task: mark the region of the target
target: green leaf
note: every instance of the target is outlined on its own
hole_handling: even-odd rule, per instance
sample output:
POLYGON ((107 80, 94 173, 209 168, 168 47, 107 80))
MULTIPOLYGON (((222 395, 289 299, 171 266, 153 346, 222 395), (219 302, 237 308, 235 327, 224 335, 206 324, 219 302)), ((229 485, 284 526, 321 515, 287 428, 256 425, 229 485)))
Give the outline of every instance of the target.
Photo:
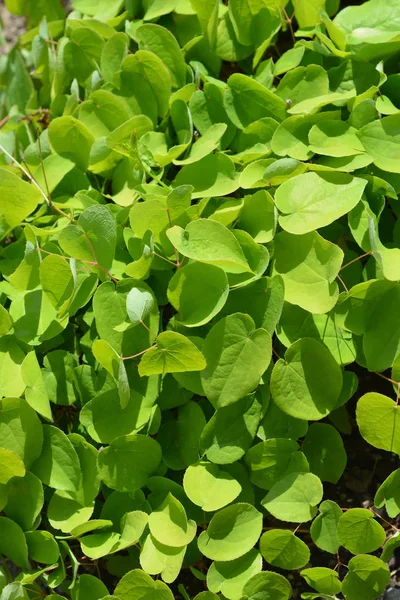
POLYGON ((16 477, 20 478, 25 476, 25 466, 23 460, 14 452, 5 448, 0 448, 0 484, 4 485, 8 483, 12 478, 16 477))
POLYGON ((139 50, 134 54, 128 55, 124 60, 122 64, 122 73, 129 79, 130 85, 138 85, 143 81, 148 84, 149 88, 153 94, 156 101, 158 117, 163 117, 168 113, 169 101, 171 90, 171 78, 170 73, 162 60, 155 54, 147 50, 139 50))
POLYGON ((199 455, 200 436, 206 423, 206 419, 202 410, 198 404, 191 400, 178 409, 178 416, 177 420, 170 420, 162 424, 157 438, 163 450, 163 460, 168 467, 175 470, 180 470, 198 461, 199 455))
POLYGON ((294 535, 291 530, 277 529, 264 532, 260 540, 260 550, 263 557, 269 564, 279 568, 289 570, 298 569, 307 564, 310 558, 310 552, 307 546, 304 542, 294 535))
POLYGON ((185 85, 186 81, 186 66, 182 52, 173 34, 166 28, 153 23, 147 23, 139 27, 135 33, 136 40, 138 41, 140 50, 146 50, 152 52, 160 58, 169 70, 171 77, 173 88, 179 88, 185 85))
POLYGON ((8 497, 7 503, 4 509, 5 514, 14 521, 25 531, 33 529, 37 519, 42 509, 44 502, 44 496, 42 484, 40 480, 30 472, 26 472, 25 476, 17 478, 10 482, 7 489, 8 497))
POLYGON ((295 441, 284 439, 270 439, 257 444, 248 450, 245 456, 245 460, 250 471, 250 480, 257 486, 265 490, 269 490, 284 476, 293 472, 309 472, 309 465, 304 455, 298 451, 299 446, 295 441))
POLYGON ((212 48, 214 48, 217 34, 218 14, 219 6, 217 0, 190 0, 191 5, 195 11, 203 32, 207 37, 212 48))
POLYGON ((59 236, 59 242, 62 250, 73 258, 91 263, 93 267, 97 266, 102 267, 102 271, 111 269, 115 251, 117 236, 117 232, 115 219, 107 206, 90 206, 80 215, 77 226, 71 225, 64 229, 59 236))
MULTIPOLYGON (((213 562, 207 572, 207 587, 212 591, 216 593, 221 592, 227 598, 231 600, 236 600, 242 597, 243 587, 252 576, 260 572, 262 568, 262 559, 260 554, 256 549, 252 549, 246 554, 233 561, 213 562)), ((207 600, 207 598, 199 598, 199 600, 207 600)), ((215 600, 213 597, 208 600, 215 600)))
MULTIPOLYGON (((89 99, 82 103, 79 108, 79 119, 91 132, 95 136, 96 140, 104 136, 108 136, 110 132, 123 125, 129 119, 130 114, 126 107, 120 99, 109 91, 103 90, 97 90, 90 95, 89 99)), ((90 162, 91 164, 95 163, 93 155, 97 146, 95 144, 91 153, 90 162)), ((98 43, 94 43, 98 47, 98 43)))
POLYGON ((36 414, 25 400, 14 398, 6 398, 0 401, 0 447, 10 450, 14 453, 24 462, 26 467, 29 468, 42 452, 43 436, 42 426, 36 414))
POLYGON ((87 533, 100 529, 107 529, 112 527, 113 523, 111 520, 101 519, 94 519, 76 527, 71 531, 71 535, 78 538, 87 533))
POLYGON ((310 98, 299 102, 287 110, 289 113, 294 115, 301 114, 311 114, 328 105, 352 99, 356 94, 356 89, 352 89, 345 92, 333 92, 310 98))
POLYGON ((0 598, 3 600, 28 600, 29 597, 24 587, 19 582, 15 582, 6 585, 3 589, 0 598))
POLYGON ((375 495, 374 504, 377 508, 381 508, 384 506, 386 511, 390 518, 395 518, 400 512, 400 470, 396 468, 385 480, 378 489, 375 495))
MULTIPOLYGON (((25 389, 25 384, 22 375, 22 365, 25 355, 22 349, 16 342, 15 338, 11 336, 0 337, 0 393, 2 397, 13 396, 18 397, 22 395, 25 389)), ((19 321, 13 325, 15 329, 19 321)))
POLYGON ((397 157, 398 149, 400 142, 400 137, 398 130, 400 120, 398 115, 393 115, 376 120, 362 127, 357 134, 366 152, 373 157, 375 165, 384 171, 396 173, 400 173, 400 162, 397 157))
POLYGON ((276 225, 276 217, 273 199, 269 193, 263 189, 254 194, 245 197, 245 201, 239 217, 238 226, 241 229, 248 232, 253 238, 255 242, 262 244, 270 242, 274 237, 276 225))
POLYGON ((272 351, 270 334, 263 329, 255 329, 254 321, 247 315, 237 313, 220 320, 211 330, 207 336, 203 348, 203 352, 207 362, 207 366, 201 375, 203 388, 207 397, 215 408, 221 408, 238 401, 256 388, 262 375, 270 363, 272 351))
POLYGON ((365 334, 363 340, 363 348, 367 363, 368 369, 372 371, 382 371, 392 366, 393 363, 400 350, 400 323, 397 318, 397 313, 395 309, 396 304, 400 295, 400 286, 396 285, 391 285, 382 290, 375 298, 374 295, 374 289, 379 292, 378 286, 375 286, 368 295, 366 306, 369 308, 363 314, 363 322, 365 334))
POLYGON ((32 472, 44 483, 49 486, 59 490, 76 491, 79 485, 81 476, 78 456, 68 437, 64 434, 62 430, 54 426, 48 425, 43 425, 43 448, 41 454, 32 467, 32 472))
POLYGON ((230 464, 240 459, 251 445, 257 431, 262 412, 262 405, 250 395, 216 411, 203 430, 201 437, 201 448, 203 452, 211 462, 218 464, 230 464))
POLYGON ((316 475, 309 473, 292 473, 280 479, 272 488, 262 502, 262 504, 274 517, 280 520, 300 523, 312 520, 317 512, 316 506, 320 503, 323 493, 322 485, 320 480, 316 475))
POLYGON ((279 574, 270 571, 267 571, 257 574, 250 578, 243 588, 243 597, 245 597, 249 600, 256 600, 261 597, 270 600, 289 600, 292 596, 292 587, 286 578, 279 574))
POLYGON ((343 252, 339 247, 326 240, 316 232, 312 232, 302 235, 295 235, 285 232, 280 232, 275 238, 275 261, 273 267, 273 274, 280 274, 285 284, 285 301, 295 304, 315 314, 323 314, 330 311, 337 302, 339 292, 335 279, 340 269, 343 258, 343 252))
POLYGON ((121 520, 121 537, 119 542, 118 549, 124 549, 137 543, 142 536, 148 524, 148 515, 142 511, 130 511, 124 515, 124 516, 121 520))
POLYGON ((115 351, 109 343, 104 340, 95 340, 92 347, 92 351, 95 358, 101 366, 105 368, 113 377, 114 379, 118 380, 121 359, 117 352, 115 351))
POLYGON ((72 5, 74 9, 81 11, 97 19, 101 19, 105 21, 111 19, 117 15, 121 7, 121 0, 113 0, 109 1, 103 0, 98 1, 90 0, 73 0, 72 5))
POLYGON ((129 41, 127 35, 121 32, 113 34, 105 43, 101 54, 101 63, 100 63, 103 79, 108 82, 112 81, 115 73, 120 70, 121 64, 126 55, 129 41))
POLYGON ((311 525, 310 531, 313 542, 321 549, 336 555, 340 545, 337 536, 337 529, 339 521, 342 516, 342 510, 336 503, 330 500, 323 501, 319 508, 320 514, 315 519, 311 525))
POLYGON ((80 170, 85 171, 89 162, 90 151, 95 138, 85 125, 73 117, 69 116, 57 117, 52 121, 49 127, 49 140, 51 145, 55 152, 64 158, 72 161, 80 170))
MULTIPOLYGON (((288 72, 280 82, 276 92, 278 96, 285 100, 290 108, 300 103, 308 105, 308 100, 311 105, 321 97, 329 94, 329 80, 326 71, 320 66, 316 64, 310 64, 306 66, 299 66, 288 72)), ((280 64, 277 63, 276 69, 280 71, 280 64)), ((282 61, 286 58, 283 54, 282 61)), ((297 51, 297 48, 292 49, 297 51)))
POLYGON ((248 0, 234 0, 229 6, 229 12, 234 30, 240 43, 249 46, 253 44, 257 46, 272 36, 275 31, 275 26, 280 27, 280 17, 273 11, 269 11, 267 6, 273 7, 273 3, 268 3, 268 6, 263 2, 252 2, 248 0))
POLYGON ((133 287, 129 292, 126 299, 127 305, 127 313, 130 320, 133 324, 143 321, 148 317, 152 310, 155 303, 155 298, 151 291, 147 286, 143 285, 143 286, 133 287))
POLYGON ((399 409, 395 402, 386 396, 375 392, 369 392, 361 397, 357 404, 356 417, 360 432, 366 441, 375 447, 400 454, 400 428, 397 422, 397 412, 399 409))
POLYGON ((336 571, 323 567, 316 567, 302 570, 301 575, 311 587, 322 593, 331 594, 335 594, 340 592, 342 587, 341 583, 338 579, 339 575, 336 571))
POLYGON ((271 438, 281 438, 290 439, 295 441, 306 434, 308 429, 308 421, 297 419, 288 415, 281 411, 273 401, 271 401, 261 422, 258 432, 259 437, 264 440, 271 438))
POLYGON ((219 267, 229 273, 241 273, 251 271, 238 241, 230 230, 220 223, 213 220, 199 219, 190 223, 185 230, 177 226, 171 228, 167 233, 168 237, 175 248, 182 254, 187 257, 196 261, 207 263, 219 267))
POLYGON ((68 438, 71 442, 78 456, 81 475, 81 480, 79 488, 76 493, 76 497, 85 506, 90 504, 95 499, 99 492, 100 486, 100 478, 97 467, 97 459, 98 453, 96 449, 79 434, 73 433, 75 434, 69 434, 68 438))
POLYGON ((194 189, 193 194, 193 199, 203 198, 213 196, 224 196, 229 195, 236 191, 239 187, 239 175, 235 170, 235 165, 231 158, 224 154, 220 153, 216 153, 208 155, 194 163, 184 165, 173 182, 173 186, 176 187, 183 185, 192 185, 194 189))
POLYGON ((50 404, 44 380, 35 352, 30 352, 25 357, 21 367, 22 376, 26 386, 25 393, 25 399, 31 407, 43 417, 49 421, 53 421, 50 404))
POLYGON ((104 533, 95 533, 84 536, 80 539, 80 543, 83 554, 94 560, 101 558, 110 554, 118 549, 120 539, 120 535, 115 532, 106 532, 104 533))
POLYGON ((228 297, 229 287, 227 276, 222 269, 211 264, 193 262, 177 270, 168 285, 168 298, 173 307, 178 311, 179 322, 187 327, 197 327, 206 324, 222 309, 228 297))
POLYGON ((374 515, 370 510, 359 508, 352 508, 344 513, 338 522, 337 533, 339 543, 346 548, 353 554, 358 554, 374 552, 384 543, 386 535, 385 531, 381 525, 374 519, 374 515))
POLYGON ((169 546, 176 547, 182 547, 188 545, 194 538, 196 531, 196 525, 194 521, 188 520, 183 506, 172 494, 168 494, 160 506, 149 515, 149 528, 152 535, 159 543, 169 546))
POLYGON ((120 600, 132 600, 132 589, 135 589, 135 600, 144 600, 150 597, 155 600, 173 600, 174 597, 167 585, 159 581, 155 581, 148 575, 139 569, 135 569, 125 574, 116 586, 114 595, 120 600))
POLYGON ((82 574, 77 580, 71 594, 73 600, 98 600, 107 597, 108 591, 106 587, 102 581, 96 577, 86 574, 82 574))
POLYGON ((285 302, 283 308, 281 318, 277 328, 277 335, 282 344, 287 347, 302 337, 308 337, 313 338, 324 343, 339 364, 343 366, 352 363, 356 357, 356 351, 352 333, 343 327, 335 313, 320 315, 316 315, 306 311, 297 306, 285 302))
POLYGON ((244 287, 238 288, 231 290, 226 304, 222 312, 224 314, 239 312, 248 314, 254 321, 257 327, 261 327, 269 332, 272 337, 281 315, 284 299, 284 287, 282 278, 279 275, 272 278, 263 277, 256 281, 250 283, 244 287))
POLYGON ((149 533, 144 542, 140 555, 140 563, 145 572, 154 575, 161 574, 162 579, 167 583, 172 583, 178 576, 180 572, 185 554, 186 546, 180 547, 172 547, 161 544, 149 533))
POLYGON ((271 392, 275 402, 282 411, 295 418, 311 420, 318 420, 326 416, 336 407, 342 387, 342 371, 327 348, 321 343, 310 338, 303 338, 290 346, 285 355, 285 359, 280 359, 275 363, 271 378, 271 392))
POLYGON ((107 386, 103 393, 99 394, 86 404, 80 415, 80 420, 90 435, 96 442, 109 443, 117 437, 137 431, 148 422, 158 391, 158 377, 145 378, 140 384, 136 375, 135 386, 138 390, 131 392, 131 398, 124 409, 121 405, 121 400, 114 386, 107 386))
POLYGON ((4 169, 0 169, 0 190, 2 201, 0 211, 0 218, 5 221, 1 226, 1 232, 2 236, 10 230, 16 227, 26 219, 37 207, 43 200, 41 193, 35 186, 24 181, 10 171, 4 169))
POLYGON ((397 531, 393 536, 388 539, 384 546, 380 557, 382 561, 387 562, 391 559, 393 555, 395 550, 399 547, 400 541, 400 535, 397 531))
POLYGON ((311 472, 315 474, 323 481, 327 481, 336 484, 342 475, 346 467, 347 457, 340 434, 334 427, 328 424, 320 423, 315 423, 310 426, 301 448, 309 463, 311 472))
POLYGON ((204 555, 213 560, 227 561, 236 559, 242 556, 251 550, 257 541, 262 531, 262 514, 252 506, 245 503, 239 503, 222 509, 214 515, 209 524, 207 529, 201 533, 198 539, 198 545, 200 550, 204 555))
POLYGON ((285 102, 266 88, 261 84, 247 76, 242 74, 232 74, 228 81, 228 86, 224 93, 224 102, 228 115, 232 121, 239 129, 243 129, 253 122, 265 117, 269 117, 281 122, 286 117, 287 107, 285 102))
POLYGON ((1 305, 0 306, 0 335, 3 336, 7 334, 10 330, 12 326, 12 320, 7 310, 1 305))
POLYGON ((314 125, 325 120, 338 119, 339 113, 332 111, 328 111, 319 114, 307 116, 290 116, 281 123, 274 133, 271 146, 274 153, 280 156, 289 156, 298 160, 308 160, 314 155, 309 146, 308 134, 312 127, 314 125))
POLYGON ((183 484, 186 494, 193 503, 199 506, 205 511, 215 511, 231 503, 240 493, 242 488, 239 482, 226 471, 218 466, 208 462, 203 461, 188 467, 184 475, 183 484))
POLYGON ((373 556, 362 554, 351 559, 348 565, 349 571, 343 581, 342 592, 347 600, 374 600, 384 591, 390 580, 390 575, 388 566, 379 559, 373 556))
POLYGON ((44 292, 47 294, 51 303, 56 309, 60 309, 63 305, 71 296, 74 290, 74 281, 71 267, 65 259, 57 255, 51 255, 45 257, 40 266, 40 282, 44 292))
POLYGON ((161 459, 161 449, 158 443, 151 438, 144 435, 136 434, 119 437, 113 440, 110 445, 99 454, 98 459, 98 465, 100 476, 107 486, 113 489, 124 492, 127 491, 132 492, 137 490, 144 486, 149 478, 154 474, 158 467, 161 459))
POLYGON ((48 513, 49 522, 54 529, 60 530, 66 533, 70 533, 73 529, 89 520, 94 510, 94 502, 88 506, 82 506, 74 497, 72 493, 64 491, 55 491, 49 502, 48 513))
POLYGON ((29 569, 28 554, 28 550, 24 533, 17 523, 5 517, 0 517, 0 553, 3 554, 18 566, 24 569, 29 569))
POLYGON ((314 173, 306 173, 293 178, 280 185, 275 196, 276 207, 284 214, 279 216, 279 222, 284 230, 297 235, 304 234, 329 225, 354 208, 360 200, 367 182, 359 178, 354 178, 347 174, 333 173, 318 174, 314 173))
POLYGON ((73 386, 73 377, 74 369, 77 365, 76 357, 64 350, 56 350, 48 353, 44 360, 44 369, 42 373, 48 398, 53 402, 59 405, 65 406, 72 405, 76 399, 73 386))
POLYGON ((156 346, 148 350, 141 359, 139 366, 139 373, 141 376, 159 374, 173 373, 191 371, 202 371, 206 365, 206 361, 203 355, 189 339, 181 334, 171 331, 167 331, 162 333, 157 337, 156 346))
POLYGON ((27 532, 25 535, 28 548, 28 554, 31 559, 37 562, 51 565, 57 562, 60 553, 58 545, 54 537, 49 531, 35 531, 27 532))
POLYGON ((324 156, 340 157, 353 156, 359 154, 363 154, 365 150, 357 135, 357 129, 346 123, 333 120, 327 120, 314 124, 309 133, 310 150, 324 156))
POLYGON ((187 158, 179 160, 173 160, 174 164, 181 165, 185 165, 194 163, 211 154, 214 150, 218 148, 221 139, 227 129, 227 125, 224 123, 218 123, 211 126, 204 135, 201 136, 193 145, 187 158))

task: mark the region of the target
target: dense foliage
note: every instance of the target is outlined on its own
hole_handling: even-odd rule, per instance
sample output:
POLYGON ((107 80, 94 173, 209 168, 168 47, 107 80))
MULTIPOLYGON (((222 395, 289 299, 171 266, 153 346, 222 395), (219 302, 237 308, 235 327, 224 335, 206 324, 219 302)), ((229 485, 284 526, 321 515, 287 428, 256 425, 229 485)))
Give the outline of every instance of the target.
POLYGON ((397 416, 400 382, 400 226, 397 194, 400 190, 400 13, 399 0, 370 0, 359 6, 339 7, 336 0, 76 0, 68 17, 58 0, 5 0, 10 11, 27 16, 28 29, 8 55, 0 57, 0 492, 0 600, 68 597, 74 600, 170 600, 176 597, 201 600, 289 600, 295 581, 303 599, 375 600, 389 584, 388 561, 400 543, 395 519, 400 512, 400 474, 395 458, 400 452, 400 422, 397 416), (376 491, 374 505, 341 505, 335 487, 345 472, 347 439, 360 434, 394 469, 376 491))

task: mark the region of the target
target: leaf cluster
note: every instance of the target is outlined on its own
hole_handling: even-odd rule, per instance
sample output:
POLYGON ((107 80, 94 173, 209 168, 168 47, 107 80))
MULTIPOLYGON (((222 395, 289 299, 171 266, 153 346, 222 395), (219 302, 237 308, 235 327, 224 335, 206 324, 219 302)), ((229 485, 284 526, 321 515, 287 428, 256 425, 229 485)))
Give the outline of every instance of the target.
POLYGON ((182 582, 182 571, 203 589, 194 600, 289 600, 294 592, 287 571, 297 571, 303 599, 375 600, 390 582, 388 562, 400 543, 397 527, 389 522, 400 514, 400 468, 379 484, 373 507, 340 507, 328 493, 345 473, 355 399, 357 428, 366 442, 378 450, 400 455, 399 395, 400 387, 400 96, 399 92, 400 10, 399 0, 369 0, 358 6, 340 6, 338 0, 74 0, 68 15, 57 0, 5 0, 9 11, 27 18, 28 29, 0 63, 0 550, 0 600, 56 599, 87 600, 171 600, 178 595, 191 600, 182 582), (327 563, 333 558, 334 569, 310 563, 310 539, 327 563), (371 382, 368 393, 357 395, 358 375, 371 382))

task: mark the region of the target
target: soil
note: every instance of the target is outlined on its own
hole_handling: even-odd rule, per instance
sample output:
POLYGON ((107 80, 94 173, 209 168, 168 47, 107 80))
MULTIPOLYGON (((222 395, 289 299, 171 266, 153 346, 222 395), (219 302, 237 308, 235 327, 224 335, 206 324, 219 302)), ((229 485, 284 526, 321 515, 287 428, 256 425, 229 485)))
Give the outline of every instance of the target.
POLYGON ((4 0, 0 0, 0 18, 2 25, 2 33, 4 37, 5 45, 0 46, 0 54, 6 54, 15 43, 19 37, 25 30, 25 18, 16 16, 9 13, 5 7, 4 0))

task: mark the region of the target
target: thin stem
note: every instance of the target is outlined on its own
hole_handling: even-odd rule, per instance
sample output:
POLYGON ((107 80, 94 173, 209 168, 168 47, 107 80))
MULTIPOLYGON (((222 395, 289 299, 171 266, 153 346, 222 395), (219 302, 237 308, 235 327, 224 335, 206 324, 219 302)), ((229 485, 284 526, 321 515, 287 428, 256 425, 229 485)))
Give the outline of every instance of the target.
POLYGON ((144 322, 143 320, 140 320, 140 322, 147 331, 156 339, 159 336, 153 332, 144 322))
POLYGON ((400 382, 394 380, 378 372, 374 372, 374 374, 375 374, 391 383, 394 385, 400 386, 400 382))
POLYGON ((292 17, 289 17, 289 16, 284 6, 282 5, 281 7, 285 16, 285 21, 288 23, 292 38, 293 42, 295 43, 296 41, 292 24, 292 17))
MULTIPOLYGON (((176 248, 174 246, 174 251, 176 259, 176 265, 179 270, 180 264, 179 254, 176 248)), ((169 207, 166 207, 167 215, 169 223, 170 228, 172 228, 173 227, 171 218, 170 213, 169 207)))
MULTIPOLYGON (((37 245, 36 249, 38 252, 42 252, 49 255, 55 255, 60 257, 66 260, 70 260, 71 257, 66 257, 68 256, 61 255, 45 250, 38 246, 37 245)), ((81 261, 79 262, 83 262, 85 261, 81 261)))
POLYGON ((51 204, 51 196, 49 188, 46 174, 44 166, 42 150, 40 135, 40 132, 38 128, 36 128, 37 135, 37 139, 39 151, 40 161, 44 180, 48 197, 51 204))
POLYGON ((340 271, 341 271, 352 264, 358 261, 367 256, 372 255, 372 250, 361 255, 350 261, 341 267, 340 271))
POLYGON ((9 119, 9 116, 8 115, 6 116, 1 120, 0 121, 0 127, 1 127, 7 123, 9 119))
POLYGON ((133 359, 144 354, 150 350, 157 347, 157 345, 155 344, 150 347, 134 355, 126 357, 121 357, 121 360, 125 361, 126 360, 133 359))
POLYGON ((348 566, 346 564, 342 563, 340 558, 339 551, 336 552, 337 559, 337 563, 335 567, 334 568, 335 572, 341 566, 346 568, 347 570, 348 568, 348 566))
POLYGON ((279 360, 281 358, 278 352, 273 348, 272 349, 273 353, 278 357, 279 360))
POLYGON ((349 292, 349 291, 346 285, 342 279, 338 274, 337 277, 337 278, 340 282, 344 288, 347 293, 349 292))
POLYGON ((99 264, 97 260, 93 246, 86 232, 85 231, 84 235, 87 240, 92 255, 94 260, 93 265, 100 269, 103 272, 110 277, 110 279, 116 283, 118 283, 118 279, 112 276, 112 274, 99 264))
POLYGON ((179 265, 170 260, 157 253, 156 253, 153 249, 152 254, 167 262, 176 267, 179 265))
POLYGON ((70 220, 73 219, 69 215, 54 205, 48 196, 44 192, 33 176, 28 169, 23 167, 21 163, 14 158, 0 143, 0 150, 21 170, 34 186, 38 189, 45 201, 48 207, 53 209, 60 214, 70 220))
POLYGON ((111 280, 115 283, 117 283, 120 281, 116 278, 108 271, 103 267, 96 261, 94 264, 94 266, 96 266, 98 268, 108 276, 109 276, 111 280))
POLYGON ((375 506, 369 508, 369 509, 375 516, 379 518, 391 528, 395 530, 395 531, 399 531, 399 529, 393 525, 379 514, 379 513, 374 510, 375 506))
POLYGON ((43 197, 46 203, 49 207, 51 206, 51 202, 39 185, 37 183, 33 177, 15 158, 0 144, 0 150, 15 164, 19 167, 19 168, 39 191, 43 197))
MULTIPOLYGON (((97 262, 97 260, 89 261, 90 260, 79 259, 79 262, 90 265, 92 267, 96 267, 103 271, 106 274, 117 284, 119 280, 111 275, 108 271, 97 262)), ((67 256, 61 255, 47 251, 40 247, 36 247, 37 251, 47 253, 45 254, 59 256, 64 259, 66 260, 70 260, 72 258, 67 256)))

